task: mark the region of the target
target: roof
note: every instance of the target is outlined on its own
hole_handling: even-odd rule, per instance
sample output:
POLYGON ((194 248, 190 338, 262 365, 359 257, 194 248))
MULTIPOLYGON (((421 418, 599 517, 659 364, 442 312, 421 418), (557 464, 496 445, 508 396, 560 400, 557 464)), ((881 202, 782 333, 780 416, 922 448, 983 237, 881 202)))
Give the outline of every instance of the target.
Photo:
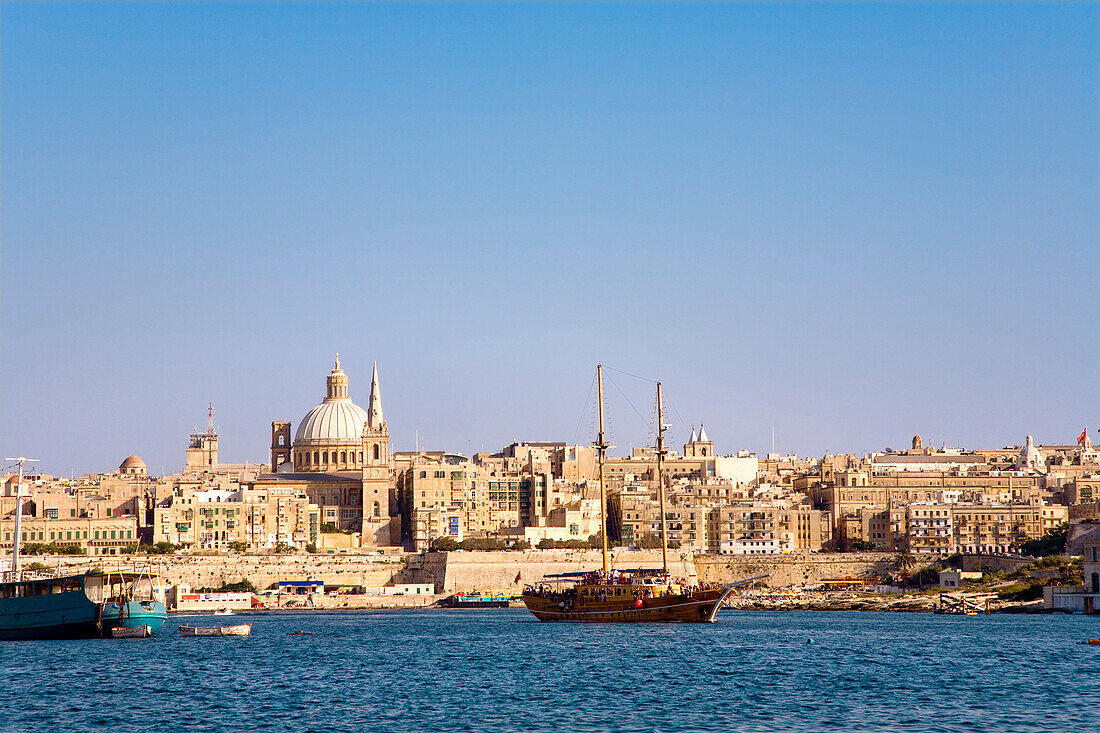
POLYGON ((357 470, 344 472, 344 476, 340 474, 319 472, 313 473, 264 473, 256 476, 255 483, 296 483, 307 482, 311 483, 328 482, 354 482, 362 480, 362 472, 357 470))
POLYGON ((872 457, 875 463, 906 463, 910 464, 933 463, 986 463, 986 457, 971 454, 941 455, 915 455, 893 454, 879 454, 872 457))

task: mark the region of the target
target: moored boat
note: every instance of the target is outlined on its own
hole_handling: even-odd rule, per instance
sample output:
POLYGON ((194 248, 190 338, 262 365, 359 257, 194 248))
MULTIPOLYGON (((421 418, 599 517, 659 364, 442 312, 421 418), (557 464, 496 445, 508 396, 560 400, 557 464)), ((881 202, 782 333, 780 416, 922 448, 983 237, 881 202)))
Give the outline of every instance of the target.
POLYGON ((508 608, 510 602, 515 596, 505 595, 501 593, 493 594, 479 594, 475 592, 470 594, 462 593, 457 593, 445 599, 441 605, 450 608, 508 608))
POLYGON ((99 637, 110 636, 113 629, 148 626, 154 634, 165 622, 167 613, 154 579, 145 573, 112 572, 56 577, 27 577, 17 573, 5 573, 5 576, 16 576, 18 580, 6 578, 0 584, 0 640, 99 637))
POLYGON ((146 638, 151 637, 153 633, 150 625, 146 624, 144 625, 129 627, 117 627, 112 629, 111 633, 114 638, 146 638))
POLYGON ((179 626, 180 637, 215 637, 238 636, 250 636, 251 628, 251 624, 242 624, 233 626, 211 627, 179 626))
POLYGON ((20 461, 12 552, 10 570, 0 574, 0 640, 15 640, 102 637, 111 636, 113 629, 148 626, 154 634, 168 617, 156 576, 143 572, 91 572, 79 575, 57 576, 22 571, 20 565, 20 525, 22 509, 22 459, 11 459, 20 461))

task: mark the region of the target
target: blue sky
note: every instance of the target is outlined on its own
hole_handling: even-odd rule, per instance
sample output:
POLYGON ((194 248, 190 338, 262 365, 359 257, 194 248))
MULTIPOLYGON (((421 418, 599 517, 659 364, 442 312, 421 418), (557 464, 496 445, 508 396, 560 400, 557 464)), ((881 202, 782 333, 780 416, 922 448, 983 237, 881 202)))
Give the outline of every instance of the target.
MULTIPOLYGON (((37 456, 53 472, 108 470, 135 452, 157 473, 180 468, 187 435, 214 402, 224 460, 263 460, 272 419, 299 420, 323 395, 323 380, 338 350, 357 402, 366 403, 371 365, 378 360, 393 443, 471 453, 519 440, 591 440, 588 395, 596 362, 664 381, 675 444, 701 419, 721 452, 771 449, 803 455, 902 447, 916 431, 930 443, 978 447, 1073 440, 1083 425, 1098 428, 1098 24, 1095 4, 777 4, 685 5, 3 4, 0 30, 0 238, 0 451, 37 456)), ((607 393, 615 443, 622 448, 648 440, 652 385, 612 371, 607 393)))

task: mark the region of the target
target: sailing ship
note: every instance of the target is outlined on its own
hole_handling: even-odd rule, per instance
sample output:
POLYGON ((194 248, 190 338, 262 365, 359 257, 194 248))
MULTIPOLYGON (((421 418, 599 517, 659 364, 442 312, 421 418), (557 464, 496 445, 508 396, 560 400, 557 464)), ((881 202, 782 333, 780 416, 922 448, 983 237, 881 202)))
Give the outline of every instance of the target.
POLYGON ((79 575, 51 576, 21 570, 20 561, 23 461, 32 459, 19 458, 20 466, 16 495, 11 569, 0 574, 0 640, 47 639, 114 636, 113 630, 146 627, 154 634, 168 618, 158 577, 147 572, 91 572, 79 575))
POLYGON ((736 587, 752 581, 756 578, 715 587, 694 587, 671 577, 669 573, 663 462, 665 454, 661 383, 657 381, 657 420, 656 469, 661 519, 662 569, 612 570, 610 566, 607 530, 607 495, 604 472, 605 455, 609 445, 605 439, 602 381, 602 365, 597 365, 597 388, 599 431, 594 447, 597 451, 601 509, 602 570, 586 573, 571 573, 549 576, 536 586, 525 586, 522 598, 527 609, 540 621, 608 622, 713 622, 723 603, 736 587))

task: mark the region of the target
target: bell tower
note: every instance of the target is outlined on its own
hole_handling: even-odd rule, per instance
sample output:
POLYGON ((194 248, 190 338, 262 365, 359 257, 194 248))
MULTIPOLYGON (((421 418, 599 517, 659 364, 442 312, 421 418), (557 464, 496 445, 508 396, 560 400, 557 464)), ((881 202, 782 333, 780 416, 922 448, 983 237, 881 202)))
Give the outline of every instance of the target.
POLYGON ((706 433, 705 428, 701 424, 698 436, 693 427, 689 441, 684 447, 684 451, 685 457, 696 458, 709 458, 714 456, 714 442, 710 441, 706 433))
POLYGON ((271 425, 271 469, 273 473, 278 471, 280 465, 291 460, 291 436, 290 431, 291 423, 284 421, 274 421, 271 425))
POLYGON ((362 436, 364 460, 362 472, 363 491, 362 526, 362 547, 390 545, 400 541, 399 525, 395 533, 391 528, 392 507, 396 506, 394 477, 390 453, 388 428, 383 416, 377 363, 375 363, 373 372, 367 411, 368 418, 364 425, 362 436))

